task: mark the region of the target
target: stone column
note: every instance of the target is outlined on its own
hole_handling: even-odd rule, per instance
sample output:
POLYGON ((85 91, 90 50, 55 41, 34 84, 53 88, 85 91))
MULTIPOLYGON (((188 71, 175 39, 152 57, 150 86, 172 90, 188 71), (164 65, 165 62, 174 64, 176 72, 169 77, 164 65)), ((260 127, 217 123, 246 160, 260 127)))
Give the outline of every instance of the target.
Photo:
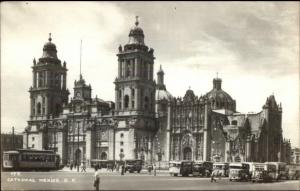
POLYGON ((252 157, 251 154, 251 141, 248 137, 247 139, 246 146, 246 161, 248 162, 252 161, 251 158, 252 157))
POLYGON ((167 125, 166 130, 166 144, 165 155, 165 159, 168 161, 170 161, 170 150, 171 152, 170 147, 171 147, 170 140, 171 123, 171 106, 169 102, 168 104, 168 109, 167 107, 168 111, 166 125, 167 125))
POLYGON ((115 106, 116 110, 117 110, 121 109, 119 107, 119 102, 118 99, 119 101, 118 94, 118 90, 119 89, 115 88, 115 106))
POLYGON ((138 110, 140 109, 140 101, 139 103, 140 95, 140 91, 141 91, 137 86, 135 89, 136 96, 135 94, 135 103, 136 107, 135 105, 137 111, 138 110))
POLYGON ((133 76, 138 77, 139 77, 138 70, 138 66, 139 68, 138 63, 138 58, 135 58, 134 60, 135 68, 135 72, 134 70, 135 75, 133 76))
POLYGON ((210 161, 210 158, 208 148, 209 150, 208 145, 208 107, 206 102, 205 107, 204 122, 203 137, 204 141, 203 139, 203 160, 206 161, 210 161))
POLYGON ((122 63, 121 59, 118 59, 118 78, 121 78, 122 72, 122 63))
POLYGON ((93 146, 92 141, 92 132, 90 128, 87 128, 86 133, 86 157, 87 165, 90 166, 90 162, 92 158, 93 160, 92 153, 93 153, 92 150, 93 147, 92 144, 93 146))
POLYGON ((36 73, 37 72, 33 71, 33 87, 36 88, 36 79, 37 81, 36 77, 36 73))

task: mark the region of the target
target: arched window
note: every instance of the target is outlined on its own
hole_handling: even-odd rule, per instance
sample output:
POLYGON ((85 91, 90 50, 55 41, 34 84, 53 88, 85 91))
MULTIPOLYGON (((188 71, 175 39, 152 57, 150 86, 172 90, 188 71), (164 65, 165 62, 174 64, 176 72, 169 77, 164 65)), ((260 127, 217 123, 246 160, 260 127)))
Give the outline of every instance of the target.
POLYGON ((41 113, 41 104, 42 103, 38 102, 37 107, 37 114, 40 115, 41 113))
POLYGON ((145 95, 144 102, 144 109, 148 109, 149 102, 149 98, 146 96, 145 95))
POLYGON ((107 156, 106 152, 102 152, 101 154, 101 158, 99 159, 103 160, 107 160, 107 156))
POLYGON ((129 105, 129 97, 130 96, 126 95, 124 97, 124 108, 127 109, 129 105))

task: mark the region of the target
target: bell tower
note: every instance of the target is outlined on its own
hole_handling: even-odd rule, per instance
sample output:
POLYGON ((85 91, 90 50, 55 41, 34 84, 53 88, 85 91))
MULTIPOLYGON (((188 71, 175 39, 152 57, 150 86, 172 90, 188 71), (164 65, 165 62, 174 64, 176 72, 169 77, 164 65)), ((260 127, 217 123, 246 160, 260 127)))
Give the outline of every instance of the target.
POLYGON ((32 67, 33 77, 33 85, 31 86, 29 91, 31 104, 30 109, 30 121, 39 120, 44 120, 59 116, 62 111, 63 104, 67 104, 69 92, 66 88, 67 70, 65 60, 62 64, 57 55, 56 44, 52 43, 51 32, 49 35, 48 41, 44 44, 42 57, 38 59, 37 62, 34 58, 32 67))
POLYGON ((129 36, 129 42, 125 45, 123 50, 121 45, 119 46, 118 59, 118 76, 115 81, 115 89, 116 113, 119 115, 127 115, 130 110, 130 114, 139 115, 154 115, 155 95, 155 83, 153 79, 153 67, 155 58, 153 54, 154 51, 151 47, 150 49, 145 45, 144 40, 144 35, 143 30, 138 26, 140 21, 136 20, 135 25, 130 31, 129 36))
POLYGON ((156 85, 153 79, 153 72, 154 60, 155 58, 153 54, 154 50, 145 45, 144 38, 144 32, 139 26, 138 16, 134 27, 130 30, 128 43, 124 45, 124 49, 120 44, 117 56, 118 58, 118 74, 115 80, 115 119, 117 124, 116 131, 116 145, 115 156, 124 156, 124 159, 140 159, 146 161, 151 161, 153 152, 152 146, 154 134, 157 128, 155 121, 155 97, 156 85), (125 141, 127 144, 122 145, 125 141))

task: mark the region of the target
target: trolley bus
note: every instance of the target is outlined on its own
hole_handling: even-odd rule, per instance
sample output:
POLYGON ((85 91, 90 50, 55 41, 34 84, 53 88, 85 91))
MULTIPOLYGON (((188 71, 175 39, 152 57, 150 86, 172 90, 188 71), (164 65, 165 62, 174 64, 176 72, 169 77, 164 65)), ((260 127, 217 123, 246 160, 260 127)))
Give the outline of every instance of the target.
POLYGON ((22 149, 18 149, 16 150, 8 151, 4 151, 3 154, 3 170, 29 170, 27 171, 34 170, 40 171, 57 170, 59 169, 63 166, 59 163, 61 162, 60 157, 60 156, 53 151, 51 150, 40 150, 22 149))

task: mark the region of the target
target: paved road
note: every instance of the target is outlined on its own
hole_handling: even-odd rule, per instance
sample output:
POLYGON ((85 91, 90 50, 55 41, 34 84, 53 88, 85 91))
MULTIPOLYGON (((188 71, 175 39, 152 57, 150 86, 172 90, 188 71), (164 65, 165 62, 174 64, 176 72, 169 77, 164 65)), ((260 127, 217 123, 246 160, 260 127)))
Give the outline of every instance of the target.
MULTIPOLYGON (((101 189, 108 190, 218 190, 222 189, 231 190, 299 190, 300 186, 300 181, 285 181, 270 183, 235 182, 229 182, 227 177, 217 181, 217 183, 211 183, 209 178, 181 177, 171 177, 165 172, 160 172, 157 176, 149 175, 145 172, 138 174, 126 174, 122 176, 118 173, 109 173, 102 171, 103 175, 101 179, 101 189)), ((93 171, 91 170, 86 173, 78 173, 75 171, 71 172, 67 171, 49 172, 22 172, 18 173, 14 172, 2 172, 1 177, 1 190, 90 190, 94 189, 93 185, 93 171)))

